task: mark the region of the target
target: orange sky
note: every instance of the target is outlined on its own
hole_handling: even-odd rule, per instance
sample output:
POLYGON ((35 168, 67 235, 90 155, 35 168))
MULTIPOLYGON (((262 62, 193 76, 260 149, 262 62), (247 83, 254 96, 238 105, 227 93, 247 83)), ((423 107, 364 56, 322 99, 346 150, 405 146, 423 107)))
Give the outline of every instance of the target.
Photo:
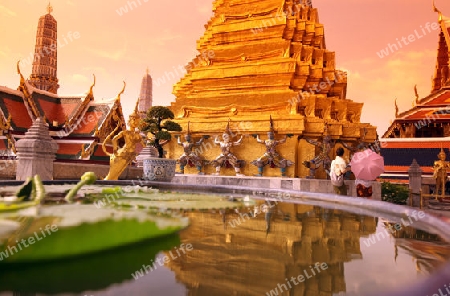
MULTIPOLYGON (((180 77, 168 79, 161 84, 166 72, 177 73, 174 69, 185 65, 195 54, 195 42, 203 33, 205 24, 211 16, 212 0, 163 0, 112 0, 104 1, 82 0, 59 0, 52 3, 54 16, 58 22, 58 36, 60 44, 58 51, 58 76, 60 83, 59 95, 86 93, 92 81, 92 73, 96 74, 97 82, 94 92, 96 99, 106 99, 115 97, 122 87, 122 80, 127 81, 127 88, 122 98, 125 113, 129 114, 139 94, 141 80, 148 66, 154 81, 154 105, 168 105, 173 100, 172 87, 180 77), (128 6, 128 12, 120 9, 128 6), (134 1, 137 6, 129 6, 134 1)), ((438 31, 424 29, 426 25, 437 21, 437 14, 433 12, 430 0, 313 0, 313 5, 319 9, 319 19, 325 26, 326 44, 328 49, 336 52, 337 68, 349 71, 348 98, 365 104, 361 120, 378 126, 378 133, 383 134, 394 115, 393 99, 398 98, 400 112, 410 108, 415 96, 413 88, 416 83, 421 97, 428 95, 431 87, 431 78, 435 64, 438 35, 438 31), (417 36, 414 41, 395 50, 382 58, 376 53, 412 34, 417 36)), ((36 28, 39 17, 46 13, 47 0, 0 0, 0 85, 16 88, 20 82, 15 67, 17 60, 27 58, 34 50, 36 28)), ((437 7, 445 14, 450 15, 450 1, 436 0, 437 7)), ((27 77, 31 72, 31 65, 23 67, 22 71, 27 77)))

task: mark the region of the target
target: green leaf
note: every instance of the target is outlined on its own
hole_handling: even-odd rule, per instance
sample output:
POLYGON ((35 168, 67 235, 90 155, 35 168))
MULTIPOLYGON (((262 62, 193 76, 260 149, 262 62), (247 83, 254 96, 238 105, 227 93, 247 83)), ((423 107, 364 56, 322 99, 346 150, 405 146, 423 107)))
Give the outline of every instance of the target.
POLYGON ((33 197, 33 178, 29 177, 28 177, 24 183, 16 193, 15 196, 18 197, 19 200, 28 201, 34 200, 36 196, 34 195, 33 197))
POLYGON ((111 208, 97 208, 93 205, 70 204, 41 207, 39 211, 32 214, 20 210, 17 215, 28 217, 28 219, 22 219, 21 231, 6 237, 0 237, 0 252, 6 250, 8 246, 14 246, 23 239, 28 240, 29 236, 42 239, 35 242, 32 248, 25 248, 2 261, 6 262, 27 262, 43 260, 51 260, 99 252, 103 252, 107 250, 174 233, 188 226, 188 219, 184 217, 159 217, 150 215, 140 210, 123 210, 111 208), (56 231, 44 230, 46 225, 53 226, 56 231))

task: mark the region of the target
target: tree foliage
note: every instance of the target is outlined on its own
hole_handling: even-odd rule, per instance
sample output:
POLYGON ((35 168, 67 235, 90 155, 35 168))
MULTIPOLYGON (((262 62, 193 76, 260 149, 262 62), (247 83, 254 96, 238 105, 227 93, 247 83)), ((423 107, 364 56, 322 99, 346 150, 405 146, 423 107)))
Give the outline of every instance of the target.
POLYGON ((151 139, 151 143, 154 147, 158 149, 160 159, 163 157, 163 150, 162 146, 166 143, 171 140, 171 131, 181 131, 182 127, 177 123, 170 120, 174 118, 173 112, 167 107, 161 106, 153 106, 147 111, 146 118, 144 118, 143 123, 142 131, 153 134, 151 135, 155 138, 151 139), (162 140, 166 142, 161 143, 162 140))
POLYGON ((389 182, 383 181, 381 185, 382 193, 381 192, 382 198, 382 200, 385 201, 396 204, 405 205, 407 200, 409 196, 409 190, 406 185, 397 184, 393 184, 389 182))

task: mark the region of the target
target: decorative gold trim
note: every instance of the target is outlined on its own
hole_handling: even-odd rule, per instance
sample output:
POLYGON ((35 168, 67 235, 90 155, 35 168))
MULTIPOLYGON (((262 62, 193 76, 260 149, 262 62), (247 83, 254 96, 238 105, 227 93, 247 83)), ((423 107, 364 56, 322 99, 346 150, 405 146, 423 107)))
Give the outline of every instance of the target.
POLYGON ((91 156, 93 154, 98 143, 98 139, 95 139, 87 148, 83 148, 85 147, 85 144, 82 144, 81 147, 81 159, 87 158, 91 156))
POLYGON ((22 92, 24 96, 24 99, 25 105, 31 109, 32 120, 34 120, 39 117, 41 117, 39 112, 34 102, 31 97, 31 95, 26 85, 26 81, 20 70, 20 59, 17 63, 17 71, 20 76, 20 84, 18 90, 22 92))

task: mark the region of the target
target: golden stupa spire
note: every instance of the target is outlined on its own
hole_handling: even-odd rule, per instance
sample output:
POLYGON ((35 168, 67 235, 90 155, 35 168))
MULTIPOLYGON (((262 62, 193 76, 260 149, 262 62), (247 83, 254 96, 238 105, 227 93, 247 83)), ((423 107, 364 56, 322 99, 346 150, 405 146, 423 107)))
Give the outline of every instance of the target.
POLYGON ((149 67, 147 65, 146 71, 146 75, 149 75, 149 67))
POLYGON ((47 10, 48 14, 51 14, 53 11, 53 7, 51 5, 50 0, 47 6, 47 10))

